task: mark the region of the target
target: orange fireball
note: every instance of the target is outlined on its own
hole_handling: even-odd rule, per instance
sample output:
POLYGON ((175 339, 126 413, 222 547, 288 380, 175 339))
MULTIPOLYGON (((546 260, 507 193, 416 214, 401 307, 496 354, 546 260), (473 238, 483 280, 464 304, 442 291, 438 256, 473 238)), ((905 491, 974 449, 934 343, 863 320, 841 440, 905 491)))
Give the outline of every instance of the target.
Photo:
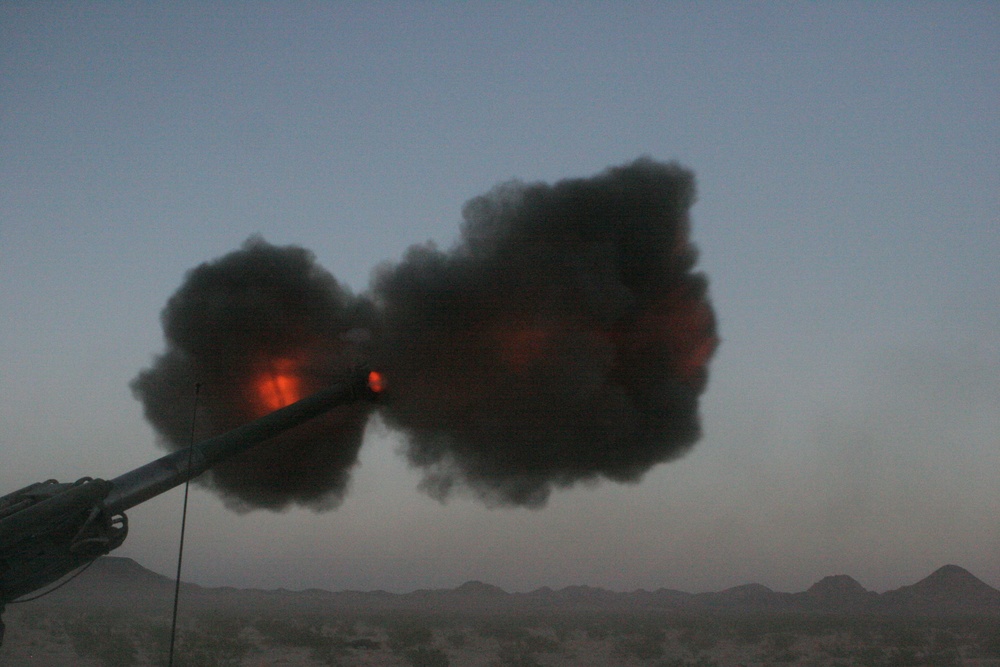
POLYGON ((280 359, 271 363, 269 369, 259 376, 255 384, 256 392, 262 406, 268 410, 273 411, 291 404, 302 398, 302 381, 296 372, 295 363, 287 359, 280 359))
POLYGON ((368 386, 371 391, 377 394, 385 390, 385 380, 383 375, 377 371, 371 371, 368 375, 368 386))

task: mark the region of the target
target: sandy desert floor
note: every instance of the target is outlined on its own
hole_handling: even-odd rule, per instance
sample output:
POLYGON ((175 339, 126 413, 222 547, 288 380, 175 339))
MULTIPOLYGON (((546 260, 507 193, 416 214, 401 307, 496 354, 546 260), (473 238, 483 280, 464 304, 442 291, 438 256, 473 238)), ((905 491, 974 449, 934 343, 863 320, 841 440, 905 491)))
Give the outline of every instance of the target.
MULTIPOLYGON (((848 667, 853 665, 1000 667, 1000 625, 995 618, 937 619, 844 618, 808 616, 670 616, 641 614, 443 615, 394 612, 326 615, 240 613, 202 610, 186 615, 180 623, 174 664, 178 667, 314 667, 347 666, 422 667, 723 667, 777 665, 848 667)), ((74 610, 29 606, 7 609, 7 637, 0 651, 0 665, 22 667, 77 665, 84 667, 117 667, 166 665, 169 643, 169 618, 136 610, 74 610)))

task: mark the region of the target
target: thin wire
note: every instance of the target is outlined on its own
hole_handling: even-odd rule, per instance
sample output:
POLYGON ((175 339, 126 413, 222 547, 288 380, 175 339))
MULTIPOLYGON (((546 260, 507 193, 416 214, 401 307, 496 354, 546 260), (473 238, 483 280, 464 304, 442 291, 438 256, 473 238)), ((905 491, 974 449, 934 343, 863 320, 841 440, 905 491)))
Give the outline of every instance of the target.
MULTIPOLYGON (((170 642, 168 660, 168 667, 173 665, 178 607, 185 533, 190 481, 190 477, 185 483, 182 517, 182 523, 180 536, 172 617, 170 642)), ((188 471, 192 466, 192 461, 198 405, 201 383, 196 383, 195 388, 194 407, 193 405, 190 437, 188 463, 188 471)))
POLYGON ((9 601, 5 604, 15 604, 33 601, 45 596, 55 591, 69 583, 88 569, 97 560, 95 559, 87 563, 70 576, 53 587, 33 597, 20 599, 9 601))

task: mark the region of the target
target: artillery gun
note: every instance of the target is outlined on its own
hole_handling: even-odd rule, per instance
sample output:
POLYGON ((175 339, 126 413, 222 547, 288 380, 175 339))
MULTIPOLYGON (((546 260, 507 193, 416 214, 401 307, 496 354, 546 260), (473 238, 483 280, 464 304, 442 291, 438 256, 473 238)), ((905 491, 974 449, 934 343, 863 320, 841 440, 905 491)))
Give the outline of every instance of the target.
MULTIPOLYGON (((382 388, 381 375, 366 370, 356 372, 348 379, 223 434, 174 452, 110 480, 85 477, 71 484, 50 480, 33 484, 0 498, 0 616, 7 603, 42 588, 120 546, 127 536, 128 523, 125 511, 197 476, 215 465, 273 437, 342 405, 360 400, 374 400, 382 388)), ((3 625, 0 617, 0 645, 3 639, 3 625)))

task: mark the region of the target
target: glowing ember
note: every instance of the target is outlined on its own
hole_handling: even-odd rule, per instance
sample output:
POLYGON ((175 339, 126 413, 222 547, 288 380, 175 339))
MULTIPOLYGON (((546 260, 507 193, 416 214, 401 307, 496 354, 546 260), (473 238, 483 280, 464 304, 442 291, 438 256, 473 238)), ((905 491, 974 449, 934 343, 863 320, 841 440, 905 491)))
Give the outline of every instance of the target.
POLYGON ((525 327, 503 332, 500 341, 500 355, 502 360, 516 372, 521 373, 526 371, 545 357, 550 336, 550 332, 542 328, 530 327, 525 327))
POLYGON ((376 371, 371 371, 368 376, 368 386, 371 391, 375 393, 381 393, 385 388, 385 380, 383 375, 376 371))
POLYGON ((301 399, 302 395, 301 380, 295 372, 294 364, 290 360, 282 359, 272 363, 270 370, 258 378, 255 387, 262 406, 271 411, 284 407, 301 399))
POLYGON ((699 391, 703 390, 707 379, 707 365, 720 341, 715 334, 715 319, 712 309, 703 296, 686 288, 680 288, 650 306, 630 327, 624 334, 617 334, 614 338, 620 352, 630 357, 664 351, 668 352, 672 371, 679 380, 699 391))

